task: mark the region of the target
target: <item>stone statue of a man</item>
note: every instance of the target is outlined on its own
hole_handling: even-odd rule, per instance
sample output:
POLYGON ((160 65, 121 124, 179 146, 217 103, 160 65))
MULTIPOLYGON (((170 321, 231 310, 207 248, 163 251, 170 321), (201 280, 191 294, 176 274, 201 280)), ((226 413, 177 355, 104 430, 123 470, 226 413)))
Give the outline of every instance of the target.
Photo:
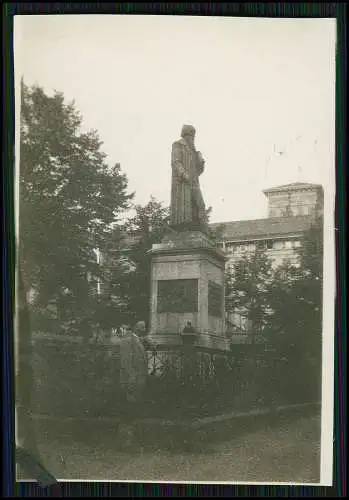
POLYGON ((195 149, 194 141, 196 132, 194 127, 189 125, 182 126, 181 139, 173 143, 172 148, 172 156, 171 160, 172 172, 171 202, 170 211, 170 219, 172 227, 180 229, 188 228, 191 229, 197 228, 204 229, 207 225, 207 218, 205 205, 200 188, 199 181, 199 176, 203 173, 205 161, 203 159, 200 152, 195 149))

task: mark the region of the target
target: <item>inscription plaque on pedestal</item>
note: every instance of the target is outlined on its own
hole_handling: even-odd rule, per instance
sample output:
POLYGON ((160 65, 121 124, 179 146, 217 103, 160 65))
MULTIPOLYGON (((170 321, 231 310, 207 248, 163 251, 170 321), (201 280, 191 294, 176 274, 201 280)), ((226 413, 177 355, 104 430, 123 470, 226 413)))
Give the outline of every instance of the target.
POLYGON ((221 317, 223 312, 223 299, 224 301, 223 292, 223 287, 209 280, 208 287, 208 315, 215 317, 221 317))
POLYGON ((157 307, 157 313, 194 313, 198 312, 198 279, 180 279, 176 280, 158 280, 157 307))

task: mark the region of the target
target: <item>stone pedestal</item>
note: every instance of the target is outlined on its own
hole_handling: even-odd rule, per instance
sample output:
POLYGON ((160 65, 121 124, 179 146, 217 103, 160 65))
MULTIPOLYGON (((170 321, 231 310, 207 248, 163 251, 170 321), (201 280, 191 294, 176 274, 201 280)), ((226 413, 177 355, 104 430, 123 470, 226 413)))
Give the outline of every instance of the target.
POLYGON ((158 345, 176 346, 182 344, 181 334, 186 323, 190 320, 198 335, 196 346, 227 350, 227 340, 225 336, 224 291, 224 279, 225 255, 221 250, 217 249, 209 238, 199 231, 184 231, 167 235, 160 244, 153 245, 150 252, 152 257, 151 285, 150 326, 150 338, 158 345))

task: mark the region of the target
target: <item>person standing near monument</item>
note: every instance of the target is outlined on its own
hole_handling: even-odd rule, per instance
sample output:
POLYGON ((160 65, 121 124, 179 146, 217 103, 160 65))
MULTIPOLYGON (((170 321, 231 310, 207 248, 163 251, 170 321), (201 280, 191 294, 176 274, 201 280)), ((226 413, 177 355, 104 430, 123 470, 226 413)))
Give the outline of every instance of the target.
POLYGON ((116 341, 119 346, 120 368, 119 379, 120 391, 118 395, 119 399, 119 437, 123 446, 128 446, 132 444, 134 431, 134 423, 137 418, 142 413, 142 409, 143 398, 147 380, 148 370, 148 364, 147 355, 144 347, 141 338, 145 333, 145 322, 138 322, 134 329, 137 331, 138 335, 132 331, 131 327, 126 327, 126 332, 116 341))
POLYGON ((207 226, 207 215, 205 205, 201 191, 199 181, 199 177, 204 171, 205 162, 200 152, 195 149, 195 128, 191 125, 183 125, 180 140, 173 142, 171 159, 172 173, 171 199, 170 212, 170 223, 173 228, 180 229, 194 229, 205 230, 207 226))

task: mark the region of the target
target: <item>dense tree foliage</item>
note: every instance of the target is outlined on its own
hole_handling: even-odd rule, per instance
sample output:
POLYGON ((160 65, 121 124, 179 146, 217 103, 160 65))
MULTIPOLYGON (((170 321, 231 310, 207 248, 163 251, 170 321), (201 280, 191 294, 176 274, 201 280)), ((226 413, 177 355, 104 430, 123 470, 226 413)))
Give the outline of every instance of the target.
POLYGON ((169 231, 169 208, 164 206, 153 197, 150 200, 146 205, 135 205, 134 210, 134 215, 130 217, 126 224, 126 228, 131 240, 134 239, 127 254, 128 259, 132 262, 134 266, 128 277, 127 282, 124 283, 123 295, 128 297, 128 306, 131 322, 142 320, 148 323, 149 318, 151 255, 148 253, 154 243, 159 243, 166 232, 169 231))
POLYGON ((248 317, 252 325, 252 342, 255 342, 262 333, 270 315, 269 306, 269 292, 273 277, 272 263, 265 250, 258 247, 252 252, 246 252, 234 265, 233 269, 227 267, 225 288, 226 290, 226 311, 239 313, 248 317))
MULTIPOLYGON (((286 262, 275 271, 271 296, 271 305, 275 312, 273 316, 273 328, 289 333, 289 329, 294 330, 296 325, 298 330, 303 332, 307 331, 320 332, 322 327, 322 290, 323 274, 322 270, 323 254, 322 231, 322 222, 319 218, 311 226, 304 238, 298 254, 298 266, 293 266, 286 262)), ((310 339, 309 334, 305 337, 310 339)), ((304 342, 308 341, 304 337, 304 342)))
POLYGON ((269 335, 270 343, 274 345, 280 357, 285 359, 292 373, 289 377, 290 390, 298 391, 298 393, 310 391, 319 399, 321 395, 322 332, 323 244, 323 226, 322 219, 318 218, 312 225, 306 234, 299 252, 299 266, 295 267, 286 263, 276 270, 270 300, 271 307, 274 311, 269 328, 269 335))
MULTIPOLYGON (((132 197, 127 191, 127 178, 122 172, 119 164, 109 167, 106 156, 101 149, 102 144, 96 131, 82 132, 82 118, 76 109, 74 103, 65 103, 63 93, 57 92, 49 97, 40 86, 27 87, 22 81, 21 96, 20 168, 20 259, 27 288, 36 291, 35 309, 50 312, 60 323, 67 322, 84 323, 86 328, 91 327, 92 313, 95 309, 95 298, 91 291, 91 278, 97 279, 101 269, 97 261, 94 249, 104 247, 111 234, 113 226, 127 208, 132 197)), ((46 326, 53 325, 51 318, 46 326)))
POLYGON ((247 254, 235 263, 233 271, 226 270, 226 309, 230 312, 245 312, 252 322, 252 342, 256 337, 256 333, 263 331, 263 340, 268 348, 266 360, 274 379, 285 393, 294 393, 295 400, 303 394, 319 399, 321 388, 322 314, 323 252, 323 227, 322 219, 318 218, 313 223, 305 235, 298 253, 298 264, 293 266, 288 260, 274 270, 266 253, 257 249, 255 253, 247 254))

